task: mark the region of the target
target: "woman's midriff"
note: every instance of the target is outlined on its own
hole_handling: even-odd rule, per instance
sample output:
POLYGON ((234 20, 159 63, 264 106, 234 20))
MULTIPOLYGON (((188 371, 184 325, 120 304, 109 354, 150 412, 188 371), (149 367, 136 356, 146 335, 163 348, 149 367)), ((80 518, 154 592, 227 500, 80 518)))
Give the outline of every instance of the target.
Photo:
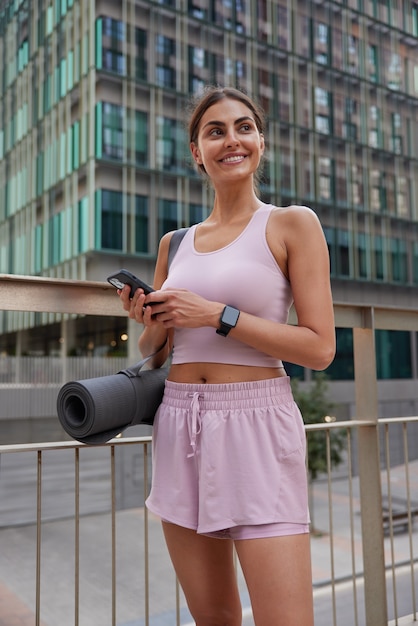
POLYGON ((218 384, 254 381, 287 376, 285 369, 283 367, 277 368, 248 366, 227 364, 198 362, 172 365, 168 376, 168 380, 180 383, 205 384, 218 384))

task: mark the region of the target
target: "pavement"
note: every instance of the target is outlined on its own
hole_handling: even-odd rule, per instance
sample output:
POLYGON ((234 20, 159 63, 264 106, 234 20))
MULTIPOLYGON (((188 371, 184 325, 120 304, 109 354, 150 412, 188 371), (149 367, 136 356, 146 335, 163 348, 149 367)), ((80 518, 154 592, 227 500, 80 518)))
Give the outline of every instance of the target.
MULTIPOLYGON (((178 589, 165 546, 159 520, 149 515, 149 606, 145 600, 146 576, 143 565, 146 559, 143 546, 144 508, 137 507, 117 512, 115 528, 116 554, 116 603, 112 607, 112 555, 111 551, 112 521, 110 513, 82 514, 78 533, 80 545, 78 593, 75 575, 75 551, 76 529, 73 518, 43 521, 41 535, 41 562, 40 615, 36 616, 36 599, 35 578, 37 562, 36 544, 37 532, 34 524, 11 525, 0 528, 0 626, 112 626, 145 626, 145 610, 149 611, 149 626, 175 626, 177 617, 174 610, 177 594, 180 600, 179 623, 185 626, 193 626, 182 592, 178 589), (77 622, 74 609, 77 592, 80 608, 77 622)), ((354 480, 354 534, 350 539, 349 491, 347 481, 343 479, 332 482, 332 515, 328 503, 328 484, 317 482, 314 488, 312 514, 315 529, 311 541, 316 625, 321 626, 365 626, 361 574, 363 570, 358 489, 358 482, 354 480), (358 618, 355 622, 352 579, 353 564, 359 579, 354 593, 358 606, 358 618), (330 518, 333 524, 333 540, 331 544, 329 529, 330 518), (332 572, 339 583, 333 587, 330 583, 332 572)), ((385 555, 389 564, 393 558, 400 566, 395 589, 389 575, 388 582, 389 619, 393 619, 395 601, 399 616, 412 614, 411 571, 411 550, 414 559, 418 559, 418 519, 416 518, 411 537, 405 532, 396 533, 393 544, 385 538, 385 555)), ((392 470, 391 479, 392 495, 400 498, 405 496, 405 470, 401 466, 392 470)), ((240 571, 238 575, 243 607, 243 626, 254 626, 248 595, 240 571)), ((411 493, 418 495, 418 461, 410 464, 411 493)), ((414 592, 418 598, 418 569, 415 567, 414 592)))

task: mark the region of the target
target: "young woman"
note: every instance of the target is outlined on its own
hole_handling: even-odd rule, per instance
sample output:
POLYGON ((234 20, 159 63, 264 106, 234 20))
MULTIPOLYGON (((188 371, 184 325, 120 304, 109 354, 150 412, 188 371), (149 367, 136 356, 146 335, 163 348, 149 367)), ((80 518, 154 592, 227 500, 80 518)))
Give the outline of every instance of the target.
POLYGON ((317 370, 325 369, 334 358, 335 338, 328 251, 320 224, 314 212, 305 206, 276 207, 262 203, 255 190, 255 177, 265 149, 263 113, 249 97, 235 89, 211 88, 206 91, 191 114, 189 125, 191 154, 200 172, 212 182, 215 206, 206 220, 188 230, 168 271, 167 257, 171 232, 161 239, 154 280, 155 291, 146 297, 139 289, 129 301, 129 287, 119 293, 125 310, 145 327, 138 344, 144 356, 153 352, 167 339, 166 345, 153 360, 154 368, 162 365, 172 350, 172 361, 163 399, 154 423, 152 489, 146 505, 161 518, 168 549, 196 626, 240 626, 242 614, 233 561, 234 545, 244 574, 257 626, 313 626, 313 612, 305 456, 305 435, 301 415, 293 400, 289 382, 282 360, 317 370), (293 302, 297 315, 297 326, 287 325, 288 311, 293 302))

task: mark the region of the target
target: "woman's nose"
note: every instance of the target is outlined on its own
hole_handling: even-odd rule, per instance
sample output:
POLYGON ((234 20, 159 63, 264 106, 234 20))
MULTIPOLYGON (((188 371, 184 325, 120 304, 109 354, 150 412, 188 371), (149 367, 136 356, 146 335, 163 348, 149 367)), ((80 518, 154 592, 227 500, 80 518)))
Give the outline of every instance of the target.
POLYGON ((237 145, 239 144, 239 140, 234 128, 230 130, 225 133, 225 145, 228 146, 237 145))

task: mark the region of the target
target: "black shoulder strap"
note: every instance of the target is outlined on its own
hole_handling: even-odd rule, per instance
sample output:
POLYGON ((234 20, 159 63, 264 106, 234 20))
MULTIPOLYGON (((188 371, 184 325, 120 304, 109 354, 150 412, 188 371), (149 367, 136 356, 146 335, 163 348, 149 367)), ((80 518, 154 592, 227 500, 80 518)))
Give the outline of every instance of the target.
POLYGON ((176 253, 181 242, 189 228, 185 227, 186 228, 181 228, 173 232, 169 245, 168 258, 168 270, 176 253))

